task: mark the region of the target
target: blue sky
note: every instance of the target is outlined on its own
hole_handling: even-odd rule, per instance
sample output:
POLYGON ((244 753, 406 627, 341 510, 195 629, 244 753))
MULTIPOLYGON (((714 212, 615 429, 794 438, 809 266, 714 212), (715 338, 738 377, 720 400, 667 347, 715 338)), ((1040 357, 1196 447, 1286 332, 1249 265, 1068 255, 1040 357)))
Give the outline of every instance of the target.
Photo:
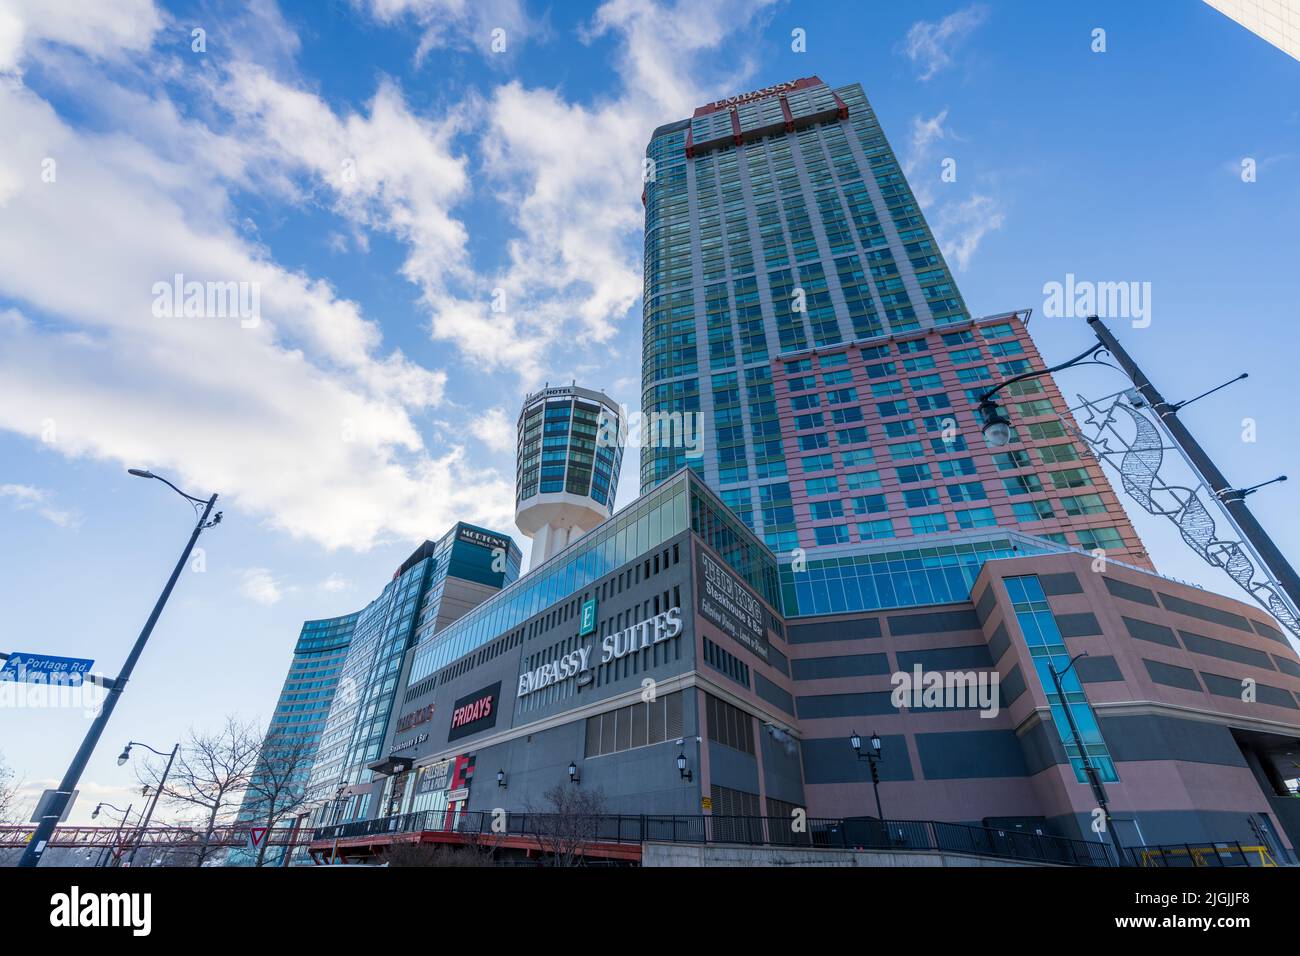
MULTIPOLYGON (((1300 207, 1300 64, 1201 3, 822 2, 536 3, 519 0, 194 0, 0 0, 0 564, 5 649, 90 657, 115 672, 186 538, 191 511, 162 485, 127 477, 125 466, 150 466, 198 496, 218 490, 227 520, 204 538, 206 571, 184 575, 83 782, 78 821, 102 798, 125 806, 132 777, 113 758, 127 738, 165 749, 189 728, 269 716, 301 621, 359 609, 414 546, 460 519, 511 530, 514 417, 523 391, 574 377, 636 407, 639 396, 640 160, 651 129, 717 97, 813 73, 833 84, 861 81, 910 176, 974 314, 1035 308, 1032 330, 1048 360, 1070 356, 1090 342, 1081 321, 1043 317, 1043 284, 1066 279, 1151 282, 1151 325, 1112 324, 1170 398, 1186 398, 1246 369, 1252 378, 1188 411, 1185 418, 1238 485, 1300 470, 1293 433, 1295 224, 1300 207), (258 283, 261 321, 155 316, 152 285, 179 272, 189 279, 258 283), (942 160, 956 159, 957 182, 940 181, 942 160), (1255 419, 1258 440, 1242 441, 1242 419, 1255 419), (1096 28, 1105 30, 1106 52, 1091 51, 1096 28), (1242 182, 1245 158, 1255 160, 1256 181, 1242 182), (504 290, 505 312, 490 311, 495 289, 504 290)), ((0 752, 33 791, 53 784, 86 729, 80 711, 0 710, 0 752)), ((1133 516, 1164 573, 1233 593, 1165 528, 1133 516)), ((1300 555, 1293 481, 1250 499, 1287 554, 1300 555)), ((1117 381, 1093 369, 1061 377, 1065 391, 1112 392, 1117 381)), ((634 454, 620 484, 620 505, 635 495, 634 454)))

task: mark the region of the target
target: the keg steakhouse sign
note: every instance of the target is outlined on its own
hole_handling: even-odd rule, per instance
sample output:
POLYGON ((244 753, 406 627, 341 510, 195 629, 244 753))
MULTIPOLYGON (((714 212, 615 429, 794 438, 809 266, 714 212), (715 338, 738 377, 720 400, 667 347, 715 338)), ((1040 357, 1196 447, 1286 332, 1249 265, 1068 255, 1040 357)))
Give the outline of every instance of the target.
POLYGON ((769 650, 764 627, 762 607, 758 598, 721 564, 701 549, 697 549, 697 606, 700 615, 765 661, 769 658, 769 650))
POLYGON ((448 737, 448 741, 453 740, 495 727, 501 681, 494 684, 459 699, 454 703, 448 737))

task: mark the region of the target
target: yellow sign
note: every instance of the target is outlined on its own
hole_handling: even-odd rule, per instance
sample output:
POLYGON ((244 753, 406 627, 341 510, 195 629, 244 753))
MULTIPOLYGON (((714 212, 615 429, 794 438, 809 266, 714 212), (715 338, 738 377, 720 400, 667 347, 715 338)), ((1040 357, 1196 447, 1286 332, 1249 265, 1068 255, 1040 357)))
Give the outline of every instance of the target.
POLYGON ((711 811, 713 807, 713 803, 711 797, 705 796, 701 798, 701 808, 706 811, 711 811))

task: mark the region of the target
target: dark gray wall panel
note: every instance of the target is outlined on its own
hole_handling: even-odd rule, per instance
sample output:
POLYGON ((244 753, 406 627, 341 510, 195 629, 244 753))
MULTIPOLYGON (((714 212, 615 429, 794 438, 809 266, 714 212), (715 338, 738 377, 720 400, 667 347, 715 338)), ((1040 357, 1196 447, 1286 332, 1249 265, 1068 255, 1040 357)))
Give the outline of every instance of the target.
POLYGON ((1103 632, 1095 616, 1089 612, 1068 614, 1054 614, 1062 636, 1067 638, 1076 637, 1098 635, 1103 632))
MULTIPOLYGON (((1215 674, 1202 671, 1200 674, 1205 683, 1206 688, 1211 694, 1241 700, 1244 689, 1241 678, 1215 674)), ((1292 694, 1286 690, 1256 681, 1255 688, 1256 702, 1292 709, 1299 709, 1292 694)))
POLYGON ((891 635, 898 636, 918 634, 940 633, 961 630, 977 630, 981 627, 973 608, 968 610, 947 611, 888 616, 888 624, 891 635))
POLYGON ((1280 655, 1274 654, 1273 659, 1276 664, 1278 669, 1291 676, 1300 678, 1300 665, 1294 661, 1280 655))
POLYGON ((1005 677, 1000 680, 999 687, 1001 695, 1001 706, 1004 708, 1008 707, 1025 692, 1026 688, 1025 680, 1018 664, 1016 664, 1005 677))
POLYGON ((794 707, 791 695, 780 687, 767 679, 755 671, 754 675, 755 691, 761 698, 790 715, 794 715, 794 707))
POLYGON ((857 676, 890 674, 891 670, 887 653, 882 653, 869 654, 834 656, 799 659, 791 661, 794 680, 807 680, 857 676))
POLYGON ((797 698, 798 716, 803 719, 892 714, 897 713, 890 700, 891 691, 850 694, 840 694, 801 696, 797 698))
POLYGON ((827 622, 791 623, 787 624, 787 634, 790 644, 804 644, 843 640, 879 638, 882 634, 879 617, 867 617, 847 620, 827 622))
POLYGON ((896 652, 896 657, 900 671, 911 671, 918 662, 924 670, 930 671, 992 667, 993 662, 986 644, 960 645, 949 647, 896 652))
POLYGON ((1257 634, 1275 641, 1285 646, 1290 647, 1289 643, 1283 634, 1278 630, 1269 625, 1256 621, 1252 619, 1250 622, 1257 634))
POLYGON ((1236 644, 1215 639, 1180 629, 1178 634, 1184 646, 1189 651, 1235 662, 1248 664, 1270 670, 1274 669, 1271 659, 1263 652, 1236 644))
POLYGON ((1159 605, 1152 591, 1108 576, 1103 576, 1103 582, 1113 596, 1130 601, 1155 607, 1159 605))
MULTIPOLYGON (((830 738, 813 738, 802 741, 801 746, 804 768, 804 780, 807 785, 834 783, 865 782, 870 790, 870 773, 866 760, 860 760, 851 748, 846 736, 830 738)), ((904 736, 898 735, 882 736, 882 752, 884 759, 877 765, 881 781, 906 781, 915 779, 904 736)), ((864 735, 871 731, 860 728, 864 735)))
POLYGON ((1023 777, 1029 774, 1018 738, 1012 730, 975 731, 915 734, 915 740, 923 774, 926 779, 964 779, 998 777, 1023 777))
POLYGON ((1071 572, 1053 574, 1042 574, 1038 576, 1045 594, 1049 596, 1082 593, 1083 589, 1076 575, 1071 572))
POLYGON ((1242 616, 1160 592, 1159 596, 1166 609, 1189 616, 1253 634, 1249 620, 1242 616))
POLYGON ((1028 773, 1034 774, 1054 765, 1066 763, 1067 757, 1052 722, 1040 722, 1019 737, 1020 744, 1028 773))
POLYGON ((1080 658, 1076 663, 1075 668, 1081 682, 1086 683, 1103 683, 1123 680, 1123 675, 1114 657, 1109 655, 1080 658))
POLYGON ((1144 658, 1143 662, 1149 675, 1154 682, 1162 685, 1197 691, 1203 690, 1194 671, 1190 669, 1162 662, 1150 660, 1144 658))
POLYGON ((988 646, 991 659, 996 663, 1002 656, 1009 646, 1010 640, 1006 628, 1005 623, 1000 623, 988 641, 988 646))
POLYGON ((1156 624, 1124 616, 1123 620, 1129 632, 1130 636, 1136 639, 1171 647, 1180 647, 1172 629, 1156 624))
POLYGON ((1112 756, 1116 761, 1181 760, 1192 762, 1244 767, 1246 763, 1228 728, 1223 725, 1148 714, 1105 717, 1098 717, 1099 724, 1112 756))
POLYGON ((762 748, 765 790, 768 796, 800 806, 805 805, 802 783, 802 762, 800 758, 798 741, 792 737, 786 742, 777 741, 765 726, 759 725, 757 738, 762 748))

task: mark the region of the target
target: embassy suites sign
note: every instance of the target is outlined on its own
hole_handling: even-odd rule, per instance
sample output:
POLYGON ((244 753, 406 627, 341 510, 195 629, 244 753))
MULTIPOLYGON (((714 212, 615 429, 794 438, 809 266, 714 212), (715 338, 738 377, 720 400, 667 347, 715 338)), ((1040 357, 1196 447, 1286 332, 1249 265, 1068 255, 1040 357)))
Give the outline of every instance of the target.
POLYGON ((792 91, 799 87, 799 81, 795 80, 781 83, 714 101, 706 105, 703 110, 711 112, 774 96, 792 91))
MULTIPOLYGON (((678 636, 682 629, 681 607, 675 607, 602 638, 600 663, 608 663, 678 636)), ((520 675, 517 696, 521 698, 589 671, 595 645, 585 645, 520 675)))

